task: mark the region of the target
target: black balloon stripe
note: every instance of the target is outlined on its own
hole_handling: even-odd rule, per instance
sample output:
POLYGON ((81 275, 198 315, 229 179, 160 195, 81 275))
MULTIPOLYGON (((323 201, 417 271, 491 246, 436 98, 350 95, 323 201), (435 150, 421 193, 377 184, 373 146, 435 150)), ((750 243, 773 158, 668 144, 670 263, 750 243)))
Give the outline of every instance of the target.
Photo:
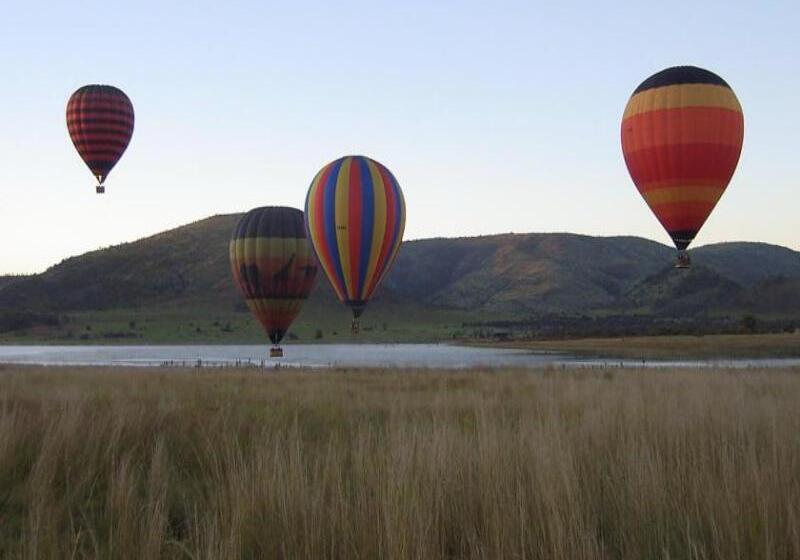
POLYGON ((95 166, 106 167, 110 170, 116 163, 119 159, 122 153, 109 153, 111 152, 95 153, 89 152, 83 154, 83 158, 87 165, 91 164, 95 166))
POLYGON ((85 138, 80 139, 73 142, 77 149, 78 148, 83 147, 89 149, 98 148, 96 149, 119 150, 124 150, 128 144, 128 140, 124 136, 116 139, 106 138, 95 139, 85 138))
POLYGON ((73 110, 68 113, 67 118, 67 123, 81 121, 87 119, 95 119, 99 120, 106 119, 114 121, 118 120, 132 123, 134 120, 134 116, 132 113, 123 111, 107 111, 85 110, 73 110))
POLYGON ((692 66, 678 66, 663 70, 649 77, 638 86, 634 92, 634 94, 651 89, 668 86, 686 84, 704 84, 724 86, 730 89, 730 87, 724 79, 712 72, 704 69, 692 66))
POLYGON ((291 238, 306 239, 302 211, 293 208, 273 207, 261 207, 252 210, 241 220, 233 234, 233 240, 249 238, 277 238, 284 239, 291 238))
POLYGON ((96 124, 114 124, 122 126, 127 126, 132 128, 134 124, 134 116, 114 115, 107 115, 87 112, 68 118, 67 121, 68 126, 75 125, 96 124))
POLYGON ((132 127, 106 127, 102 128, 98 127, 92 127, 91 130, 85 130, 78 124, 68 127, 69 132, 79 134, 83 136, 90 135, 100 134, 117 135, 122 137, 129 138, 131 133, 132 127))
POLYGON ((117 155, 107 155, 109 154, 100 155, 88 154, 86 161, 87 166, 93 169, 99 169, 102 171, 98 174, 107 174, 101 170, 106 169, 109 171, 115 166, 118 159, 117 155))
POLYGON ((672 230, 668 232, 676 246, 680 250, 685 250, 695 237, 698 233, 697 230, 672 230))

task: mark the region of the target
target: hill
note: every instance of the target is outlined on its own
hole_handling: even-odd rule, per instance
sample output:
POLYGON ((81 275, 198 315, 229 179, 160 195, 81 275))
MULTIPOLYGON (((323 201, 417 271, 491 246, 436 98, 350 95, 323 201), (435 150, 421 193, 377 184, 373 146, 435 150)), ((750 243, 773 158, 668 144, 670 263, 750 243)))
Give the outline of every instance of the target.
MULTIPOLYGON (((458 336, 469 324, 540 320, 555 317, 594 317, 627 316, 659 318, 728 316, 738 319, 744 312, 783 318, 800 316, 800 254, 787 248, 758 243, 727 243, 704 246, 692 251, 694 268, 682 271, 672 268, 673 250, 665 245, 635 237, 596 237, 562 233, 541 234, 531 233, 448 239, 425 239, 405 242, 394 268, 364 318, 368 329, 385 332, 385 338, 458 336), (396 332, 402 324, 406 334, 396 332)), ((215 332, 237 331, 246 339, 259 336, 231 282, 227 250, 229 235, 240 215, 218 215, 140 240, 69 258, 38 275, 0 278, 0 308, 6 313, 32 313, 52 324, 52 315, 112 322, 119 338, 141 336, 142 327, 131 327, 137 318, 156 323, 169 314, 186 327, 182 335, 163 333, 165 340, 208 339, 205 317, 215 316, 215 332)), ((321 324, 328 333, 346 332, 347 317, 323 278, 316 289, 295 331, 319 338, 321 324)), ((88 333, 72 330, 72 335, 85 339, 88 333)))
POLYGON ((780 277, 791 277, 800 278, 800 253, 787 248, 764 243, 746 242, 728 242, 699 247, 691 251, 695 260, 746 287, 752 287, 771 278, 780 277))
POLYGON ((675 271, 671 268, 665 268, 641 281, 619 300, 637 312, 663 316, 693 315, 715 309, 730 309, 745 289, 739 284, 707 265, 694 265, 688 270, 675 271))
POLYGON ((652 241, 630 237, 593 237, 570 234, 508 234, 473 238, 424 240, 408 242, 404 245, 396 266, 388 280, 389 287, 403 297, 435 306, 517 315, 584 312, 610 305, 643 277, 654 272, 671 258, 669 249, 652 241))

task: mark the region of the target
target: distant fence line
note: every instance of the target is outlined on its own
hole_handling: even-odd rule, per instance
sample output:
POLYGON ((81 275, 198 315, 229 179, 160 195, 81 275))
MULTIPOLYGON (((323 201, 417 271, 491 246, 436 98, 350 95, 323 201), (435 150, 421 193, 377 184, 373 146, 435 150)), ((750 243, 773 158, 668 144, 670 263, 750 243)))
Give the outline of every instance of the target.
MULTIPOLYGON (((749 369, 762 368, 763 364, 745 360, 741 363, 717 362, 713 360, 698 360, 698 364, 674 361, 642 360, 567 361, 515 366, 484 364, 476 364, 464 366, 445 367, 441 369, 492 369, 515 368, 537 370, 547 369, 552 370, 582 369, 589 370, 640 369, 642 368, 651 369, 693 367, 723 367, 739 369, 749 369)), ((279 362, 272 362, 268 360, 238 359, 198 359, 194 360, 157 360, 137 362, 137 365, 159 366, 163 368, 215 368, 276 369, 339 368, 344 366, 335 362, 315 365, 279 362)), ((356 368, 381 369, 381 366, 352 366, 356 368)), ((415 369, 414 366, 395 366, 401 369, 415 369)), ((423 369, 430 369, 424 366, 419 366, 423 369)))
POLYGON ((156 360, 141 362, 136 362, 141 364, 156 365, 166 368, 173 368, 177 367, 186 368, 248 368, 275 369, 296 367, 300 366, 278 362, 270 362, 266 360, 240 359, 198 359, 194 360, 156 360))
POLYGON ((393 364, 375 365, 349 365, 338 362, 317 363, 313 364, 276 362, 265 359, 259 360, 249 359, 199 359, 173 359, 169 360, 157 359, 78 362, 63 362, 59 364, 33 361, 0 360, 0 370, 8 365, 75 366, 119 366, 199 369, 203 368, 230 369, 296 370, 305 369, 389 369, 393 368, 403 370, 427 369, 438 370, 489 370, 506 369, 540 371, 577 369, 588 370, 647 369, 654 370, 668 368, 722 368, 746 370, 780 367, 800 368, 800 358, 789 358, 718 361, 714 360, 680 361, 638 360, 614 360, 546 362, 531 364, 506 365, 485 364, 458 364, 434 366, 393 364))

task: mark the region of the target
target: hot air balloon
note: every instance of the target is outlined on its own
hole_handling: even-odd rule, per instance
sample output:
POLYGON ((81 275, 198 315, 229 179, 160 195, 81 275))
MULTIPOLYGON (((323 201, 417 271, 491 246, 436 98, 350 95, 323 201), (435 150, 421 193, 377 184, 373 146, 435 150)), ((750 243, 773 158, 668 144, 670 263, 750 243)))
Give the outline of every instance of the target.
POLYGON ((74 92, 68 101, 66 114, 68 130, 72 141, 79 154, 98 181, 96 193, 105 193, 104 182, 111 170, 117 163, 129 144, 134 129, 134 111, 131 102, 125 93, 117 88, 107 85, 86 85, 74 92))
POLYGON ((340 301, 350 308, 353 314, 352 332, 358 333, 358 320, 374 291, 389 271, 401 245, 405 223, 405 202, 398 182, 389 170, 379 162, 363 156, 346 156, 330 163, 322 168, 312 181, 306 198, 305 209, 306 227, 317 258, 340 301))
POLYGON ((688 267, 690 262, 686 250, 711 213, 730 181, 737 166, 743 144, 744 124, 742 109, 732 89, 722 78, 707 70, 692 66, 671 67, 655 74, 640 84, 633 93, 625 108, 621 129, 622 150, 630 175, 637 188, 673 241, 678 251, 678 268, 688 267))
POLYGON ((273 345, 270 351, 270 357, 281 357, 283 353, 279 344, 299 312, 315 284, 317 267, 311 247, 307 240, 302 211, 286 207, 261 207, 249 211, 242 217, 233 231, 229 246, 229 254, 233 277, 248 306, 262 325, 273 345))

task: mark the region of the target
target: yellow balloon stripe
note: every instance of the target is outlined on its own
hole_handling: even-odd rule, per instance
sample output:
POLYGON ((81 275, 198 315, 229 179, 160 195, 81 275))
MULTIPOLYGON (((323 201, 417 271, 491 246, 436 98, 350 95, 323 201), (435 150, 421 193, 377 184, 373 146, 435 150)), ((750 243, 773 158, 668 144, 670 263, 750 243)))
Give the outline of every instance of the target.
POLYGON ((367 272, 358 299, 362 300, 367 298, 367 291, 372 282, 371 281, 376 272, 377 262, 380 254, 383 237, 386 226, 387 214, 387 209, 386 198, 383 181, 381 174, 372 160, 366 160, 369 169, 372 185, 374 202, 373 219, 373 228, 367 272))
POLYGON ((655 205, 673 203, 698 202, 710 202, 715 204, 719 200, 725 189, 721 187, 691 186, 684 186, 656 189, 642 192, 642 195, 650 206, 655 205))
POLYGON ((304 210, 305 214, 305 218, 308 225, 309 237, 313 237, 313 233, 316 228, 316 223, 314 213, 312 210, 312 206, 311 202, 319 185, 321 175, 323 171, 319 171, 312 181, 307 196, 307 203, 304 210))
POLYGON ((641 113, 658 110, 676 109, 686 107, 712 107, 742 112, 738 99, 731 89, 720 85, 704 84, 679 84, 646 90, 632 96, 628 102, 624 112, 623 119, 631 117, 641 113))
POLYGON ((347 299, 355 299, 352 288, 352 281, 350 271, 349 220, 349 185, 350 169, 352 158, 346 158, 342 164, 338 174, 335 195, 335 225, 340 264, 344 281, 347 299))

